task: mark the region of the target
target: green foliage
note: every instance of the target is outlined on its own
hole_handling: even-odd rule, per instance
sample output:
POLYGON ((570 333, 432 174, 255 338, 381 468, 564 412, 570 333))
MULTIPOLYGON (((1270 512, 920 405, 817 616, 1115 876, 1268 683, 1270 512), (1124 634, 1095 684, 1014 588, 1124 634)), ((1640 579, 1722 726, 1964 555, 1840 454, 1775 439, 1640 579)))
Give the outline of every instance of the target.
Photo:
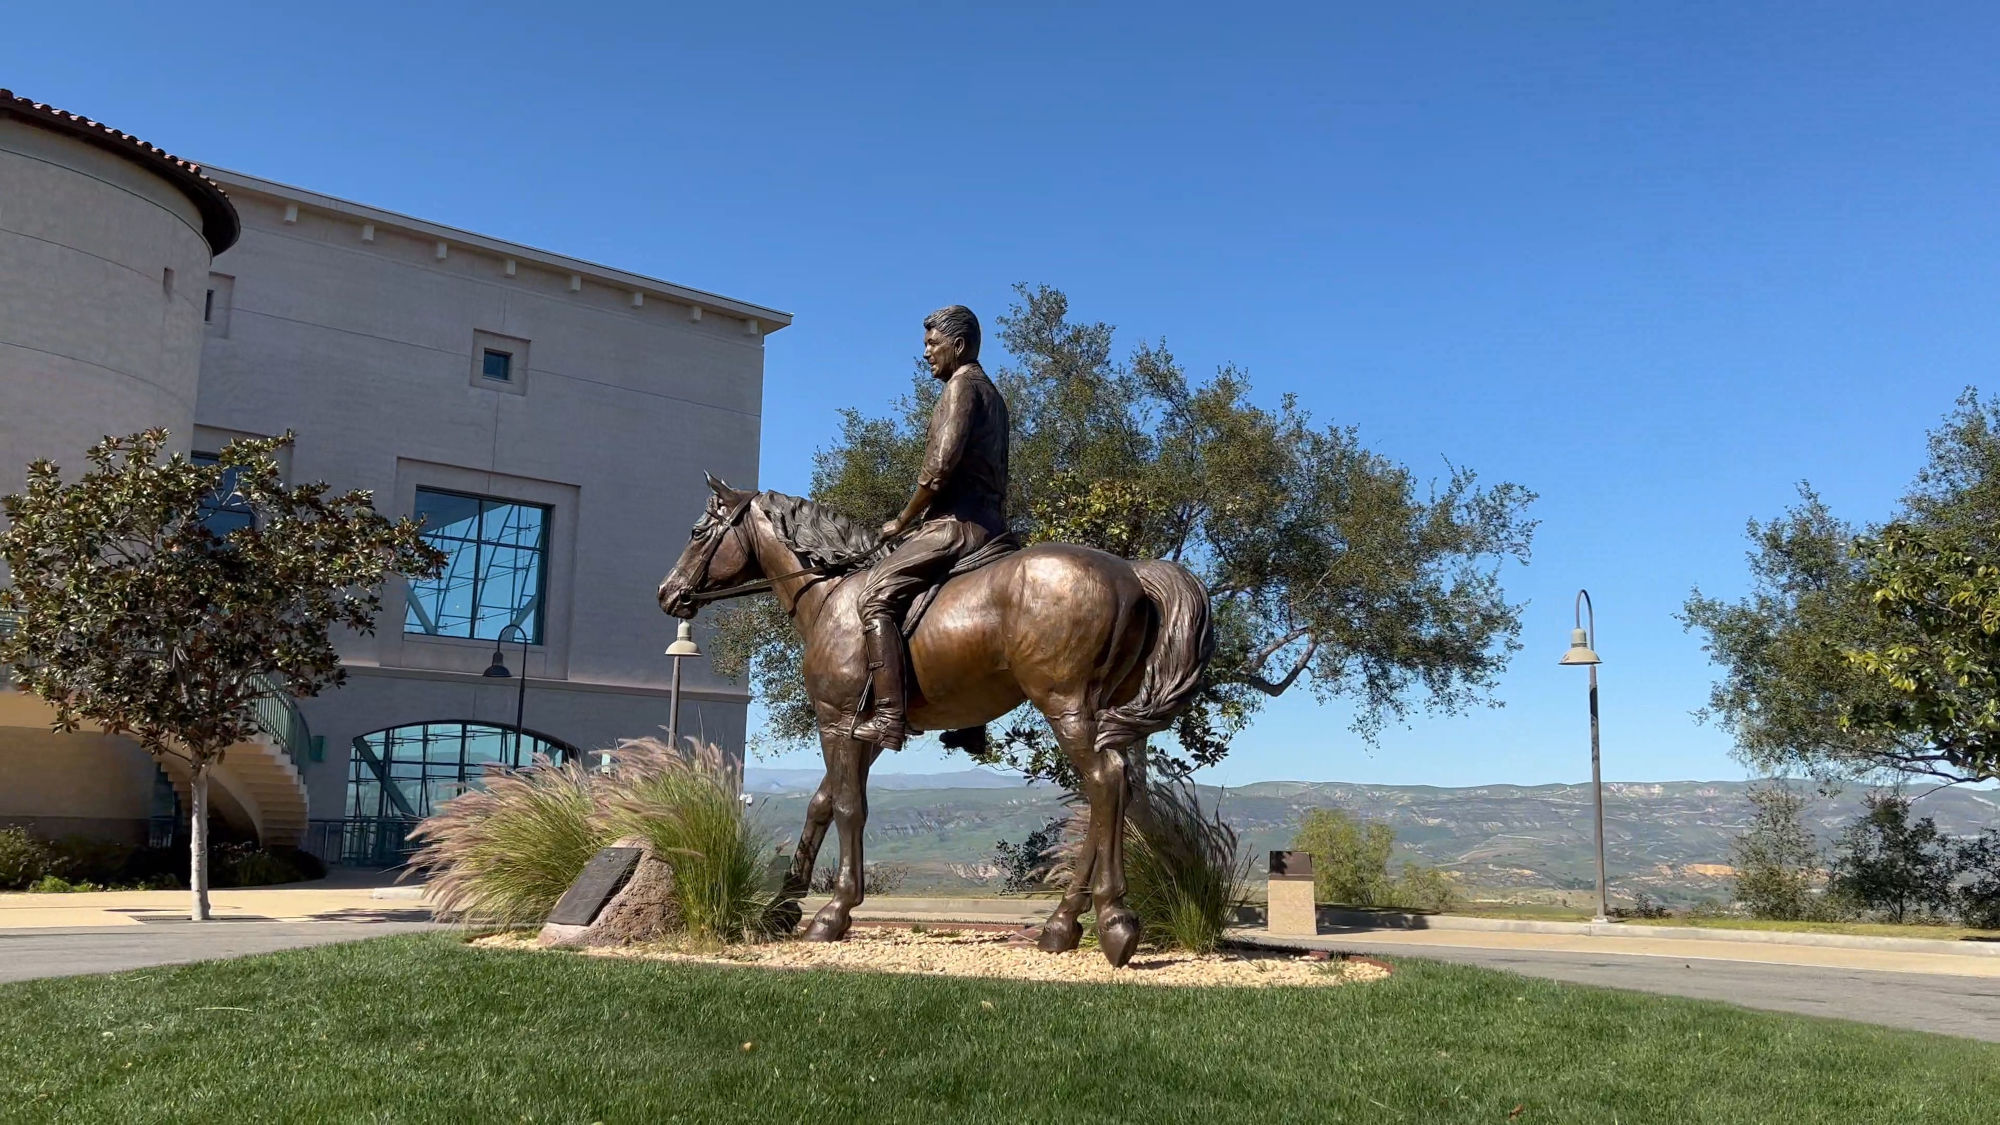
POLYGON ((1000 872, 1001 889, 1002 893, 1020 893, 1041 889, 1051 867, 1058 861, 1065 822, 1062 818, 1051 818, 1040 828, 1029 833, 1019 845, 1002 839, 995 844, 994 861, 1000 872))
POLYGON ((1815 840, 1802 821, 1807 798, 1784 783, 1774 780, 1754 786, 1747 792, 1754 811, 1746 831, 1733 842, 1733 865, 1736 870, 1736 898, 1753 917, 1777 920, 1814 920, 1829 914, 1829 899, 1815 892, 1826 865, 1815 840))
POLYGON ((2000 931, 2000 829, 1989 828, 1976 837, 1961 842, 1957 857, 1958 870, 1964 881, 1956 888, 1958 913, 1965 925, 2000 931))
POLYGON ((1292 850, 1308 852, 1314 858, 1315 901, 1361 906, 1388 906, 1392 898, 1388 869, 1395 833, 1387 824, 1359 819, 1339 809, 1309 809, 1293 842, 1292 850))
POLYGON ((0 890, 22 890, 50 873, 57 859, 49 845, 20 826, 0 828, 0 890))
POLYGON ((1459 901, 1458 884, 1450 873, 1438 868, 1407 861, 1402 866, 1391 893, 1394 905, 1407 909, 1441 913, 1451 910, 1459 901))
POLYGON ((1245 898, 1251 858, 1240 851, 1238 834, 1220 819, 1203 814, 1194 784, 1179 780, 1151 785, 1145 802, 1132 808, 1125 845, 1125 872, 1128 890, 1127 903, 1141 918, 1148 943, 1203 954, 1214 952, 1245 898))
POLYGON ((1910 823, 1910 802, 1899 796, 1870 794, 1866 813, 1847 827, 1838 840, 1829 894, 1860 909, 1881 914, 1898 923, 1914 917, 1942 914, 1952 903, 1957 858, 1949 840, 1941 834, 1929 817, 1910 823))
POLYGON ((1356 817, 1338 809, 1309 809, 1292 843, 1292 850, 1310 853, 1314 860, 1315 901, 1362 907, 1394 907, 1442 912, 1451 908, 1458 900, 1457 886, 1449 872, 1409 861, 1392 877, 1389 863, 1395 840, 1394 830, 1384 823, 1356 817))
POLYGON ((1801 504, 1776 520, 1750 523, 1752 592, 1733 603, 1693 592, 1680 615, 1685 627, 1705 634, 1707 652, 1724 669, 1704 714, 1735 736, 1738 756, 1752 769, 1769 774, 1804 772, 1823 780, 1848 778, 1872 781, 1914 773, 1960 782, 2000 775, 2000 650, 1993 638, 2000 621, 2000 427, 2000 400, 1984 400, 1969 388, 1940 428, 1929 434, 1929 459, 1889 520, 1859 528, 1837 519, 1809 486, 1801 485, 1801 504))
MULTIPOLYGON (((1122 364, 1115 359, 1110 325, 1072 321, 1061 291, 1024 287, 995 334, 1010 362, 989 368, 1009 401, 1012 433, 1010 519, 1026 541, 1074 541, 1123 555, 1174 558, 1198 574, 1213 598, 1218 647, 1205 686, 1175 727, 1170 772, 1216 761, 1263 701, 1302 683, 1322 699, 1353 698, 1358 732, 1369 738, 1417 706, 1451 713, 1486 701, 1516 642, 1520 615, 1501 590, 1498 571, 1507 559, 1526 561, 1534 523, 1524 515, 1533 494, 1511 483, 1482 488, 1471 471, 1456 467, 1435 484, 1364 448, 1352 428, 1316 425, 1289 395, 1270 408, 1256 404, 1246 374, 1227 367, 1205 382, 1192 384, 1164 345, 1141 343, 1122 364)), ((914 485, 936 382, 920 369, 909 392, 886 417, 845 410, 838 439, 817 455, 812 497, 865 522, 885 520, 903 507, 914 485)), ((809 738, 816 724, 798 677, 798 643, 789 621, 767 599, 724 609, 715 665, 727 674, 748 678, 769 710, 768 737, 784 742, 809 738)), ((1003 725, 983 758, 1075 785, 1067 762, 1040 723, 1019 715, 1003 725)))
POLYGON ((441 914, 509 925, 540 924, 594 853, 613 838, 603 823, 591 787, 591 777, 579 763, 555 764, 539 756, 533 765, 519 771, 490 773, 483 786, 453 798, 411 832, 411 840, 422 845, 411 859, 411 869, 428 877, 428 894, 441 914))
POLYGON ((55 705, 57 730, 76 731, 84 720, 132 738, 153 754, 179 754, 199 763, 258 733, 253 709, 273 678, 299 697, 345 681, 329 630, 373 631, 381 584, 389 574, 429 574, 442 565, 443 556, 421 542, 417 523, 378 516, 365 490, 332 495, 324 484, 284 485, 274 456, 292 437, 237 441, 224 448, 217 465, 197 465, 176 454, 163 460, 167 431, 157 429, 103 441, 88 452, 89 470, 71 485, 48 460, 29 465, 25 491, 0 500, 8 521, 0 546, 13 585, 0 591, 0 606, 18 613, 15 629, 0 638, 0 664, 11 664, 17 684, 55 705), (257 514, 254 523, 219 538, 203 524, 203 501, 223 491, 233 476, 235 499, 257 514))
POLYGON ((57 875, 45 875, 31 884, 25 889, 30 893, 41 894, 94 892, 108 889, 105 885, 88 882, 72 882, 57 875))
POLYGON ((216 857, 216 885, 222 887, 257 887, 297 882, 324 877, 324 867, 314 857, 294 849, 265 849, 250 845, 219 848, 216 857))
POLYGON ((658 857, 672 868, 680 922, 690 936, 707 941, 739 941, 758 934, 777 891, 767 861, 774 843, 748 812, 728 774, 674 753, 657 739, 621 741, 615 774, 598 782, 603 791, 605 835, 646 837, 658 857))
POLYGON ((1847 654, 1856 668, 1886 690, 1848 712, 1848 725, 1863 731, 1908 738, 1936 750, 1953 769, 1971 777, 2000 777, 2000 622, 2000 545, 1994 542, 1991 529, 1929 528, 1898 523, 1857 544, 1877 611, 1889 620, 1894 639, 1871 647, 1852 647, 1847 654))

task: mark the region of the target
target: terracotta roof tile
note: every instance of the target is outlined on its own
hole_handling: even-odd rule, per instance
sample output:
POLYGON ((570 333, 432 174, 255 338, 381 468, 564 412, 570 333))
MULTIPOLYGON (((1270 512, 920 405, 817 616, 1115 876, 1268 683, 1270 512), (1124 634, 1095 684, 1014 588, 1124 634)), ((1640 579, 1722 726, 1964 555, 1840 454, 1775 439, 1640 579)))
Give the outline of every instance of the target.
POLYGON ((86 117, 15 95, 11 90, 0 88, 0 116, 9 116, 76 138, 129 160, 167 179, 194 203, 202 217, 203 235, 216 255, 232 246, 240 234, 240 220, 224 189, 204 174, 200 165, 179 158, 143 140, 86 117))

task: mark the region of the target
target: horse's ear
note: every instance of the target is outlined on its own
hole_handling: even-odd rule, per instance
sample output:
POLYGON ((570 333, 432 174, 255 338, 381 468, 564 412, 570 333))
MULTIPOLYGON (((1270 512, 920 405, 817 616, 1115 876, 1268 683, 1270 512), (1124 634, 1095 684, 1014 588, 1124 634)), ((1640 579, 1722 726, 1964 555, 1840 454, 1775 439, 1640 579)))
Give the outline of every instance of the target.
POLYGON ((717 496, 726 499, 732 498, 734 494, 732 489, 726 483, 712 474, 705 471, 704 475, 708 485, 717 496))

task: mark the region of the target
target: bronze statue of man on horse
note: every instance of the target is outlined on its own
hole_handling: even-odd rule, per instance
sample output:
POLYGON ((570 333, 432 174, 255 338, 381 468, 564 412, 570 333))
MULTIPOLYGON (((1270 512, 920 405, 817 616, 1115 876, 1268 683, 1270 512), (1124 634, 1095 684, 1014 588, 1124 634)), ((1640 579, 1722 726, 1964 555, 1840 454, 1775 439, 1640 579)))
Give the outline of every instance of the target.
POLYGON ((1128 561, 1087 547, 1049 542, 1015 550, 1005 522, 1009 420, 1005 401, 979 364, 980 329, 970 309, 951 305, 925 318, 924 356, 932 374, 944 384, 931 417, 923 466, 909 503, 876 534, 807 500, 775 493, 736 490, 711 477, 713 496, 682 555, 658 589, 659 605, 669 614, 691 618, 707 602, 768 589, 790 616, 804 644, 802 674, 816 713, 827 772, 809 807, 783 896, 794 920, 829 823, 840 825, 840 864, 833 897, 810 923, 807 940, 842 939, 861 897, 867 774, 882 750, 900 748, 908 731, 980 728, 1026 701, 1042 712, 1081 779, 1090 810, 1090 830, 1066 893, 1042 928, 1038 945, 1053 953, 1077 947, 1083 906, 1094 905, 1101 949, 1114 966, 1126 964, 1139 942, 1140 920, 1124 903, 1124 822, 1148 736, 1166 728, 1192 697, 1214 646, 1206 590, 1183 566, 1162 560, 1128 561))

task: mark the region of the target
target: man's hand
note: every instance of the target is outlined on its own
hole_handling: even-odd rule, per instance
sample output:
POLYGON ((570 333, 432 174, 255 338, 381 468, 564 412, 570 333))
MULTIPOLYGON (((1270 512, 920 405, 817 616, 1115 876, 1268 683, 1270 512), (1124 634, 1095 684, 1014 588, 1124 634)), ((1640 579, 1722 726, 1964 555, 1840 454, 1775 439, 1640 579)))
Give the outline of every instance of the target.
POLYGON ((892 541, 902 536, 907 526, 903 518, 899 516, 888 521, 880 528, 880 535, 884 541, 892 541))

